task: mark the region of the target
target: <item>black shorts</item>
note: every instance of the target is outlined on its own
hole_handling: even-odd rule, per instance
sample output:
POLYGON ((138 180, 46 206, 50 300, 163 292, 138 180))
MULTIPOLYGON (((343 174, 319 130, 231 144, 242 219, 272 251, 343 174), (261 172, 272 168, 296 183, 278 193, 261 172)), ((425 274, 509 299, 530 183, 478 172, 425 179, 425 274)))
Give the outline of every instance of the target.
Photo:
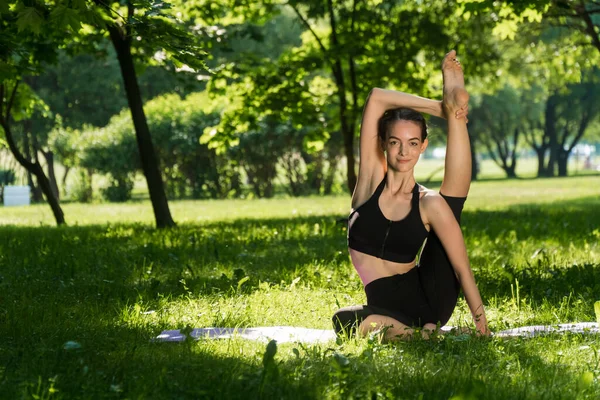
MULTIPOLYGON (((456 305, 460 289, 460 285, 441 242, 434 232, 430 232, 420 256, 418 265, 406 273, 376 279, 365 286, 365 291, 367 298, 367 305, 346 307, 337 311, 333 317, 334 330, 341 335, 351 335, 365 318, 370 315, 376 314, 390 317, 408 326, 415 327, 421 327, 427 323, 444 325, 448 322, 456 305)), ((466 197, 450 197, 442 194, 459 223, 466 197)))

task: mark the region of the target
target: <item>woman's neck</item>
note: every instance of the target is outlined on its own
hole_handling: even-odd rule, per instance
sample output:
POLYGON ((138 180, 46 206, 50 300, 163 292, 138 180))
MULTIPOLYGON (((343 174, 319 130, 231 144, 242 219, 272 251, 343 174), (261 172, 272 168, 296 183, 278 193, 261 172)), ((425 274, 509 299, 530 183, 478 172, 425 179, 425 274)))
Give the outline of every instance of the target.
POLYGON ((386 190, 390 191, 392 195, 403 193, 403 194, 410 193, 413 189, 416 183, 414 176, 413 170, 408 171, 404 172, 393 171, 388 169, 386 176, 386 190))

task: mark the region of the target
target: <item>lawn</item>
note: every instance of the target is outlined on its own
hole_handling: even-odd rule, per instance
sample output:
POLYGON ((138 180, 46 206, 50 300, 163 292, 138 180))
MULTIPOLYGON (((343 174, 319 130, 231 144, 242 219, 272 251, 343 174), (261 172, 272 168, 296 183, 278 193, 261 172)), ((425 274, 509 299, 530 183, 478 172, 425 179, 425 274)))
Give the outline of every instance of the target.
MULTIPOLYGON (((480 338, 467 335, 382 345, 374 338, 317 344, 279 343, 274 359, 264 343, 238 339, 215 341, 204 340, 181 343, 157 343, 150 340, 165 329, 217 326, 237 327, 290 325, 329 330, 336 307, 365 302, 360 281, 352 269, 346 249, 345 226, 339 220, 348 215, 348 196, 261 200, 193 201, 170 202, 173 214, 179 225, 173 230, 155 231, 148 201, 121 204, 63 205, 69 227, 55 227, 48 205, 0 209, 0 398, 289 398, 596 399, 600 397, 600 347, 598 336, 574 334, 552 335, 527 339, 480 338)), ((493 331, 525 325, 595 321, 593 303, 600 298, 600 176, 474 182, 463 216, 463 230, 470 258, 493 331)), ((462 298, 449 324, 469 324, 468 309, 462 298)))

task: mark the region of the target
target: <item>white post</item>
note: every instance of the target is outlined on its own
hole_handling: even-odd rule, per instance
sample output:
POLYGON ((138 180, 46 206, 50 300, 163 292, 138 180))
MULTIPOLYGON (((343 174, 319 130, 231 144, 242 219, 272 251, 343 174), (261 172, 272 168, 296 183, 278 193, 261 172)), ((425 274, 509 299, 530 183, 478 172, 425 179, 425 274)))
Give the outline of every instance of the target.
POLYGON ((4 206, 11 206, 30 205, 30 188, 27 184, 26 186, 5 186, 4 191, 4 206))

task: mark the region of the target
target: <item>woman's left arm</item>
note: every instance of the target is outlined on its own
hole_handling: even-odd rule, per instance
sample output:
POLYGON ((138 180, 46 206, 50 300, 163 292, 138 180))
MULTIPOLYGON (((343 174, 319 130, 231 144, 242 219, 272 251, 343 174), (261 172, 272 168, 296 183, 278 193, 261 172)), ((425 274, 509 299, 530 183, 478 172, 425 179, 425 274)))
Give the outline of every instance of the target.
POLYGON ((423 198, 421 203, 427 222, 439 238, 446 252, 461 285, 468 305, 474 320, 477 330, 480 334, 489 335, 490 332, 488 327, 482 300, 473 275, 469 262, 463 236, 459 225, 446 201, 437 193, 435 194, 426 194, 423 198))

